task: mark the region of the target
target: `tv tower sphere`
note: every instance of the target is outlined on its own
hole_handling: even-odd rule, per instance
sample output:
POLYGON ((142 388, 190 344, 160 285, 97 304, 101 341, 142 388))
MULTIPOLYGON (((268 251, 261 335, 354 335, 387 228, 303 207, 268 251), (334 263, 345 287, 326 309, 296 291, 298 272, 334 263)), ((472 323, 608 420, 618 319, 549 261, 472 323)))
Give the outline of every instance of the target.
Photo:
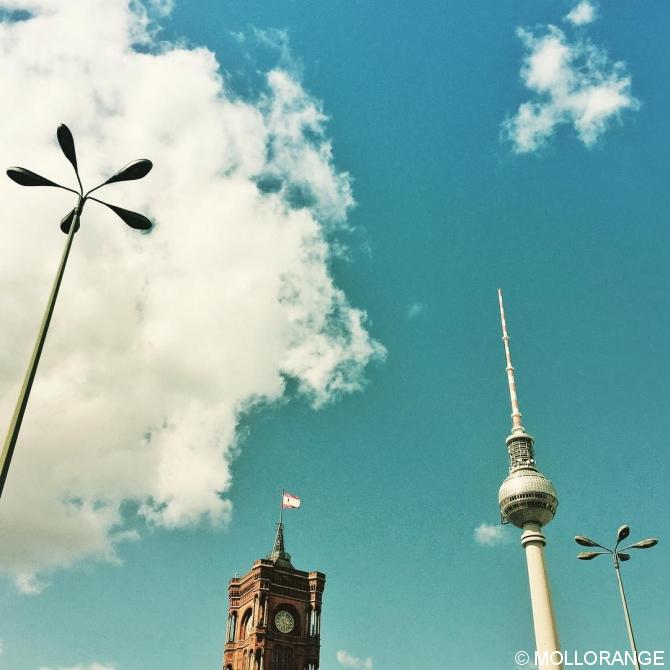
POLYGON ((554 517, 558 504, 557 494, 550 480, 536 469, 534 460, 533 437, 524 433, 511 434, 507 439, 507 445, 510 456, 510 473, 499 488, 499 501, 502 523, 509 522, 520 528, 531 521, 543 526, 547 525, 554 517))

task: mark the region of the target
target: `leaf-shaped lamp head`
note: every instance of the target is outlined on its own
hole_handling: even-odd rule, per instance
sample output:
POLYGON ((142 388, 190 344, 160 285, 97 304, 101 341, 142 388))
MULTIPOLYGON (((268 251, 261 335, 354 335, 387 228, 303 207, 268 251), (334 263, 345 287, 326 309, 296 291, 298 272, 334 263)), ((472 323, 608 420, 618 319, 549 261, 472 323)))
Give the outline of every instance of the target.
POLYGON ((128 226, 137 230, 148 231, 153 227, 151 220, 139 213, 116 206, 94 198, 90 198, 106 206, 116 213, 128 226))
POLYGON ((630 532, 630 527, 627 525, 623 525, 618 529, 617 536, 617 542, 621 542, 624 539, 629 536, 630 532))
POLYGON ((27 169, 20 167, 9 167, 6 172, 8 177, 19 185, 26 186, 48 186, 64 188, 58 184, 27 169))
POLYGON ((73 136, 69 128, 64 124, 60 124, 57 130, 57 138, 62 151, 68 160, 72 165, 78 177, 78 167, 75 146, 73 136))
POLYGON ((650 548, 658 544, 658 539, 654 538, 650 538, 638 542, 632 545, 628 548, 645 549, 650 548))
MULTIPOLYGON (((73 209, 60 221, 60 227, 63 233, 69 234, 71 225, 74 218, 75 213, 75 209, 73 209)), ((80 222, 78 220, 75 229, 75 233, 79 230, 80 226, 80 222)))
POLYGON ((130 163, 106 180, 103 185, 124 181, 137 180, 142 178, 148 174, 153 167, 153 163, 147 159, 139 159, 130 163))

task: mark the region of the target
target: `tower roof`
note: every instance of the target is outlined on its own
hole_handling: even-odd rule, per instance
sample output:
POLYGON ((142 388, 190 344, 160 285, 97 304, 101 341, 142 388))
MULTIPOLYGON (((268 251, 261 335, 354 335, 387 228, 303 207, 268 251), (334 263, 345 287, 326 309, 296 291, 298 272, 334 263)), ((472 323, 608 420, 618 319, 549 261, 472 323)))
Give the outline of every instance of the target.
POLYGON ((290 554, 285 551, 284 535, 283 530, 283 523, 278 521, 277 526, 276 535, 272 551, 267 555, 267 559, 273 561, 276 566, 283 567, 293 568, 290 554))

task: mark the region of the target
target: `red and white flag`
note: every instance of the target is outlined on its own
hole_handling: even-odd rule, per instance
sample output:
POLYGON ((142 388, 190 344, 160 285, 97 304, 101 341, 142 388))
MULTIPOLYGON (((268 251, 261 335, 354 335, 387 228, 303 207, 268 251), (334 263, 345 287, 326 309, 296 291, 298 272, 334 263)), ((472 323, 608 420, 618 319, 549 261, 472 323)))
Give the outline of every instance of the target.
POLYGON ((295 509, 300 507, 301 501, 299 497, 292 494, 288 492, 283 492, 282 509, 295 509))

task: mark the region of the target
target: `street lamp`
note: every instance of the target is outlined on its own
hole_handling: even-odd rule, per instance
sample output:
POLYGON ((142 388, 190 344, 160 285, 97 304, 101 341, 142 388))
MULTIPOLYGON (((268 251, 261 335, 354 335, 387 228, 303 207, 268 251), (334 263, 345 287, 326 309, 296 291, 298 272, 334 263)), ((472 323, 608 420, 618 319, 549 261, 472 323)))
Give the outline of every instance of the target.
POLYGON ((60 228, 67 236, 65 246, 26 374, 19 395, 16 406, 0 457, 0 497, 2 494, 23 418, 55 305, 74 235, 79 230, 82 211, 87 200, 92 200, 106 206, 113 211, 129 226, 138 230, 146 231, 152 228, 151 220, 140 214, 102 201, 90 195, 106 184, 141 179, 152 169, 153 163, 147 159, 142 159, 131 162, 101 184, 85 193, 79 176, 75 147, 72 133, 66 125, 62 124, 57 129, 58 142, 65 156, 73 166, 79 187, 75 190, 56 183, 29 170, 19 167, 10 167, 7 171, 8 177, 21 186, 47 186, 61 188, 77 195, 77 204, 61 221, 60 228))
POLYGON ((629 561, 632 556, 625 551, 632 549, 648 549, 658 544, 658 540, 653 538, 642 540, 623 548, 619 550, 619 544, 630 535, 630 529, 629 525, 622 525, 617 532, 616 547, 612 550, 584 536, 575 536, 575 540, 579 545, 587 547, 598 547, 604 551, 588 552, 580 552, 577 558, 581 560, 592 560, 600 555, 608 554, 612 555, 624 612, 631 649, 633 653, 636 670, 640 670, 637 647, 635 641, 627 602, 620 570, 620 561, 629 561))

